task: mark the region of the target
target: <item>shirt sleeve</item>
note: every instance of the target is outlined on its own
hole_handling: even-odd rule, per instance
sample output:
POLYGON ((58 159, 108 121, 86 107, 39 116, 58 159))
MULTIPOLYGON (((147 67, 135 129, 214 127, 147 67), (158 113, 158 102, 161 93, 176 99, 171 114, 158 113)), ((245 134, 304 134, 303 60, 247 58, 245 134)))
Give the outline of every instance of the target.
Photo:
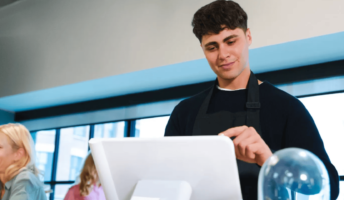
POLYGON ((70 188, 65 196, 64 200, 75 200, 74 195, 74 189, 72 188, 70 188))
POLYGON ((34 186, 30 179, 22 179, 17 181, 12 185, 11 191, 10 200, 46 200, 46 196, 39 198, 38 192, 42 192, 43 188, 38 188, 34 186))
POLYGON ((296 147, 308 150, 316 155, 324 164, 327 169, 329 175, 330 181, 331 195, 331 199, 335 200, 339 194, 339 177, 337 171, 331 162, 326 152, 323 142, 313 119, 308 111, 300 101, 296 100, 289 106, 290 110, 285 131, 284 144, 284 148, 292 147, 296 147))

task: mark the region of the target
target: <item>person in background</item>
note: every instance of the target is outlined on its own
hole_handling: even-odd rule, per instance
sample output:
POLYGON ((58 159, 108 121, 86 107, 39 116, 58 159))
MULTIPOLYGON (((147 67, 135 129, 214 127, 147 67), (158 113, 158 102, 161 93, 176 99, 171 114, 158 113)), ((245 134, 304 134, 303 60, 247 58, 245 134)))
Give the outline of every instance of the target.
POLYGON ((38 177, 39 172, 35 165, 35 161, 34 156, 35 154, 33 141, 29 131, 21 124, 10 124, 12 123, 0 126, 0 180, 1 200, 46 200, 46 196, 43 188, 43 184, 38 177))
POLYGON ((64 199, 65 200, 106 200, 101 184, 100 185, 99 180, 94 161, 92 156, 90 152, 86 159, 79 178, 80 178, 80 183, 71 187, 67 193, 64 199))

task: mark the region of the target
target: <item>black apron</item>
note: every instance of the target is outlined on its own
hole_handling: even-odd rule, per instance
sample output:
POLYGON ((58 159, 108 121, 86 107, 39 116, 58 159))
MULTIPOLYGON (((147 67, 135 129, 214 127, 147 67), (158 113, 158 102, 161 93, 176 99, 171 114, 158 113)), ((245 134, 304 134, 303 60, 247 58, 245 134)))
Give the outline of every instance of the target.
MULTIPOLYGON (((247 96, 246 111, 233 113, 228 111, 222 111, 215 113, 207 114, 208 106, 210 102, 214 88, 216 84, 213 86, 203 102, 197 115, 193 129, 192 135, 217 135, 222 132, 230 128, 239 126, 246 125, 250 127, 254 127, 257 132, 261 135, 260 121, 259 108, 260 110, 259 93, 259 85, 255 75, 251 72, 247 87, 248 96, 247 96)), ((247 163, 237 159, 237 162, 239 174, 242 193, 244 200, 257 200, 257 193, 258 177, 260 168, 257 164, 253 164, 247 163)))

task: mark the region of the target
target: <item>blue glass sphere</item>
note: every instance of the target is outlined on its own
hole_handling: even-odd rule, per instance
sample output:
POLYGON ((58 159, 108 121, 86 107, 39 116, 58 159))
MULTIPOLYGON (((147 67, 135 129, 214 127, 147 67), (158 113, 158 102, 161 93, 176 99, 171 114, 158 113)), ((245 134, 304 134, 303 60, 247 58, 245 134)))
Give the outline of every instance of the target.
POLYGON ((330 200, 330 185, 328 173, 324 165, 320 159, 312 153, 306 150, 298 148, 285 148, 287 149, 280 150, 276 152, 265 162, 260 171, 258 185, 258 200, 330 200))

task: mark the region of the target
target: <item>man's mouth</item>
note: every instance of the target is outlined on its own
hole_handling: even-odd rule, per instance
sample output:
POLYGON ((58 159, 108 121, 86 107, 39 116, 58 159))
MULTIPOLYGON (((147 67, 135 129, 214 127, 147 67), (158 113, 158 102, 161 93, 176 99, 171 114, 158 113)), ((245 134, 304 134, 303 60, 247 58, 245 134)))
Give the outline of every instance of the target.
POLYGON ((234 60, 234 62, 230 62, 225 64, 220 65, 221 68, 226 69, 230 69, 235 62, 234 60))

